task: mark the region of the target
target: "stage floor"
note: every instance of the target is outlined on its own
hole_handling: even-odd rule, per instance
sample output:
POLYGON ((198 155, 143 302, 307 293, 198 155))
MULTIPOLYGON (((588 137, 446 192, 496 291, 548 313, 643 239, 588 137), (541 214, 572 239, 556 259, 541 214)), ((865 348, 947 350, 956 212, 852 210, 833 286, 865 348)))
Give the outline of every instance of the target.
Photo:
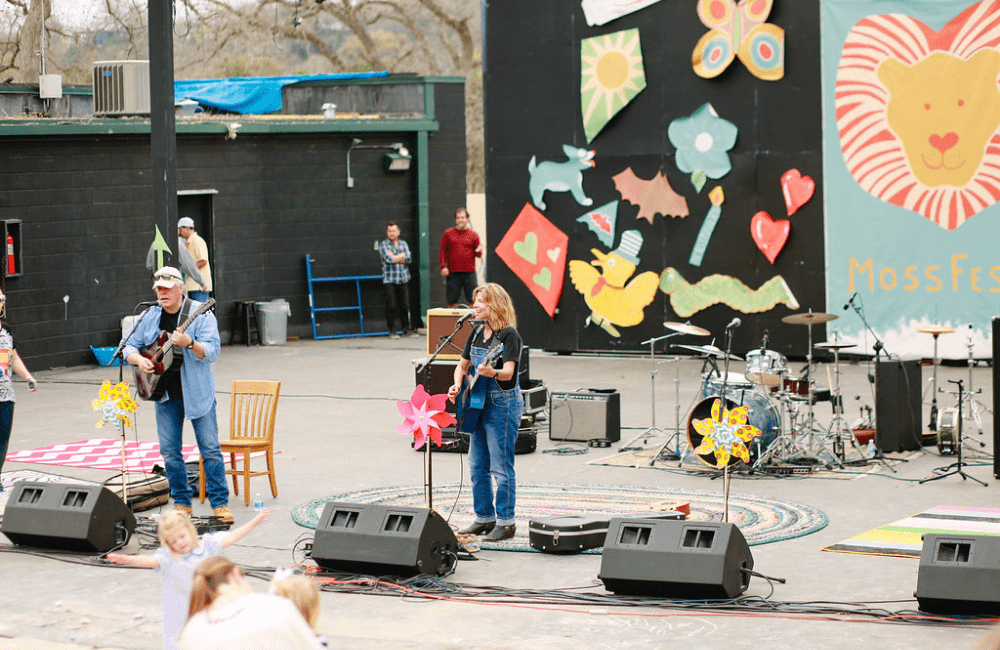
MULTIPOLYGON (((274 379, 283 382, 277 421, 277 498, 271 498, 264 478, 253 479, 251 490, 262 493, 272 518, 226 554, 243 565, 278 567, 293 564, 292 546, 311 531, 293 522, 294 508, 319 497, 376 488, 423 485, 423 459, 395 429, 401 420, 394 401, 408 399, 413 388, 414 360, 422 357, 423 338, 298 341, 277 347, 225 347, 216 366, 220 429, 228 431, 228 388, 233 379, 274 379)), ((720 616, 708 610, 646 607, 503 605, 324 592, 320 629, 336 648, 441 650, 477 647, 516 649, 769 647, 910 649, 916 647, 971 648, 984 633, 983 628, 825 620, 758 609, 720 616)), ((754 577, 746 594, 781 603, 871 603, 891 611, 916 610, 917 559, 823 552, 822 548, 941 504, 972 507, 996 507, 998 486, 990 461, 972 455, 967 471, 989 487, 954 476, 922 484, 918 481, 956 460, 929 446, 918 452, 892 454, 895 473, 883 464, 786 475, 733 473, 732 492, 795 501, 824 512, 829 525, 811 534, 751 547, 757 573, 788 580, 771 588, 765 580, 754 577)), ((651 425, 651 371, 656 370, 656 425, 672 430, 679 407, 681 421, 701 394, 701 361, 559 355, 532 350, 531 375, 557 393, 604 386, 621 394, 621 440, 609 449, 551 441, 543 428, 536 452, 516 456, 517 478, 524 483, 630 485, 665 489, 721 493, 724 483, 707 472, 685 472, 670 462, 638 467, 591 464, 608 456, 651 425), (581 450, 580 454, 544 453, 567 445, 581 450)), ((0 648, 160 648, 160 587, 156 573, 67 563, 35 555, 3 553, 0 596, 0 648)), ((110 434, 94 427, 99 415, 91 407, 103 379, 117 380, 117 369, 94 367, 35 372, 40 390, 29 394, 20 383, 11 452, 110 434)), ((463 561, 445 582, 543 591, 581 588, 601 593, 599 553, 563 556, 481 550, 474 561, 463 561)), ((862 406, 875 406, 867 363, 841 364, 846 421, 857 421, 862 406)), ((450 453, 433 456, 433 480, 441 485, 469 481, 465 455, 450 453)), ((5 471, 30 469, 96 481, 107 479, 113 471, 6 463, 5 471)), ((992 413, 982 413, 982 437, 974 420, 964 423, 976 447, 992 453, 992 413)), ((156 441, 154 410, 143 402, 136 417, 139 441, 156 441)), ((972 370, 978 400, 992 408, 991 369, 983 365, 972 370)), ((952 389, 946 379, 969 379, 969 367, 949 365, 939 368, 939 385, 952 389)), ((230 499, 238 524, 252 517, 241 496, 230 499)), ((831 404, 823 401, 814 407, 823 428, 830 422, 831 404)), ((951 395, 937 395, 942 409, 954 405, 951 395)), ((662 446, 664 438, 639 440, 641 446, 662 446)), ((819 384, 827 385, 826 365, 819 365, 819 384)), ((195 507, 195 514, 211 514, 206 503, 195 507)), ((267 584, 254 580, 253 588, 264 592, 267 584)), ((923 366, 924 387, 932 367, 923 366)), ((739 361, 729 370, 743 372, 739 361)), ((185 442, 194 442, 188 427, 185 442)))

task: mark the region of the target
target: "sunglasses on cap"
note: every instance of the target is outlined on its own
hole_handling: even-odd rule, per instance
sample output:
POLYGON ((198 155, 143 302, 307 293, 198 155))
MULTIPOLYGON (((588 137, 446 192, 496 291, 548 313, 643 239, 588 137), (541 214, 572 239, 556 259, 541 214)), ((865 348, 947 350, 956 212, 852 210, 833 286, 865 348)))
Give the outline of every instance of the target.
POLYGON ((181 279, 174 275, 165 273, 159 273, 153 276, 154 281, 165 280, 178 280, 181 279))

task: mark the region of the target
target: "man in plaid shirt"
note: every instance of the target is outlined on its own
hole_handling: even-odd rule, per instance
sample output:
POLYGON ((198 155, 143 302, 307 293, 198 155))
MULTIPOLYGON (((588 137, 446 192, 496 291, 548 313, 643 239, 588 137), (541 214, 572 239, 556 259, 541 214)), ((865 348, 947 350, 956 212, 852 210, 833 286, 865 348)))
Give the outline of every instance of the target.
POLYGON ((387 238, 379 243, 379 252, 382 264, 383 283, 386 297, 387 325, 390 331, 390 338, 399 338, 398 330, 394 329, 393 324, 397 319, 404 334, 417 335, 416 328, 410 325, 409 287, 410 273, 407 265, 412 261, 411 253, 406 242, 399 239, 400 230, 396 222, 388 222, 387 227, 387 238))

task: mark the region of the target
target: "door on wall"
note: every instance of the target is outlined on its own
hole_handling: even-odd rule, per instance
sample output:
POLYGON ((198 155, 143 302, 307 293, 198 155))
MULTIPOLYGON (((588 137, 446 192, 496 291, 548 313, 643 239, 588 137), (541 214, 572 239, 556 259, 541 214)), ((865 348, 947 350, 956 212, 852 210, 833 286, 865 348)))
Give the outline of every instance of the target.
POLYGON ((195 222, 195 230, 205 241, 207 245, 212 278, 212 297, 219 299, 221 287, 217 279, 220 274, 220 268, 214 245, 214 198, 218 191, 213 189, 203 190, 184 190, 178 191, 178 217, 189 217, 195 222))

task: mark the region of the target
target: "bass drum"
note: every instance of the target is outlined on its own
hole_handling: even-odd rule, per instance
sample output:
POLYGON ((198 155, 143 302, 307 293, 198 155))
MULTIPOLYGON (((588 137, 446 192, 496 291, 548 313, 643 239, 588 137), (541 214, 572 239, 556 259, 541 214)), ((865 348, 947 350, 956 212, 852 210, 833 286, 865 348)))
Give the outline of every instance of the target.
MULTIPOLYGON (((734 394, 727 391, 726 408, 730 409, 744 405, 749 407, 747 422, 761 431, 761 435, 752 439, 748 446, 750 458, 750 466, 754 464, 760 456, 777 438, 780 433, 781 425, 780 412, 767 396, 757 392, 741 391, 734 394)), ((709 396, 697 403, 687 417, 686 428, 689 442, 693 451, 701 444, 703 437, 693 426, 693 421, 711 418, 711 408, 718 396, 709 396)), ((716 461, 713 453, 697 455, 701 460, 712 467, 716 467, 716 461)))

